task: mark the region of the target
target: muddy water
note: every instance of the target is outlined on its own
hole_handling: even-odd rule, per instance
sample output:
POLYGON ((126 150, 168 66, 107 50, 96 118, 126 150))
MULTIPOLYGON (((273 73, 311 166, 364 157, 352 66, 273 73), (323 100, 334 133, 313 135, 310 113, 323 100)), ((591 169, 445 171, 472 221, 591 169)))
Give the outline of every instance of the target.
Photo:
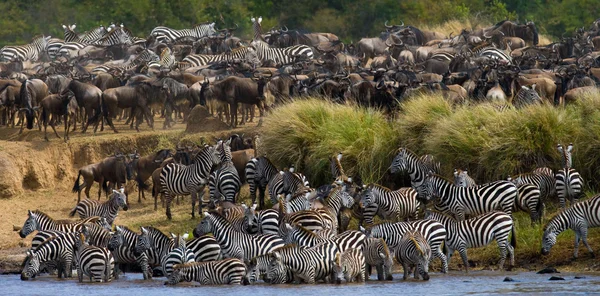
POLYGON ((258 284, 250 286, 200 286, 193 283, 182 283, 177 286, 163 286, 164 278, 157 278, 150 281, 143 281, 140 274, 127 274, 116 281, 106 284, 78 283, 76 279, 60 280, 54 277, 44 276, 25 282, 21 281, 18 275, 0 275, 0 295, 125 295, 129 296, 146 295, 272 295, 282 296, 293 295, 385 295, 454 295, 477 294, 519 294, 530 293, 547 295, 551 293, 563 295, 579 294, 583 295, 600 293, 600 274, 584 274, 562 273, 553 275, 565 278, 564 281, 548 281, 552 275, 547 274, 539 275, 532 272, 511 273, 505 272, 482 271, 472 272, 467 275, 456 271, 446 275, 433 273, 429 282, 410 280, 406 281, 398 280, 402 275, 396 274, 393 282, 384 282, 370 281, 365 284, 337 285, 322 284, 314 285, 285 285, 273 286, 265 284, 258 284), (506 276, 513 278, 516 282, 502 282, 506 276), (575 276, 584 277, 575 280, 575 276))

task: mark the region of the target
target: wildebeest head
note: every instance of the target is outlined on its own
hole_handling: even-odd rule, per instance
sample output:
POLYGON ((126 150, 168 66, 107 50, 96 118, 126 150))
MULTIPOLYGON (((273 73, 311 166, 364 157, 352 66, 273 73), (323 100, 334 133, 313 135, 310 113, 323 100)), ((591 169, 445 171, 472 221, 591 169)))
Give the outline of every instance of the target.
POLYGON ((27 129, 32 129, 33 127, 34 115, 34 111, 38 109, 38 107, 33 107, 33 99, 31 94, 31 90, 28 87, 29 81, 27 80, 22 83, 20 90, 21 108, 19 111, 25 113, 26 125, 27 129))

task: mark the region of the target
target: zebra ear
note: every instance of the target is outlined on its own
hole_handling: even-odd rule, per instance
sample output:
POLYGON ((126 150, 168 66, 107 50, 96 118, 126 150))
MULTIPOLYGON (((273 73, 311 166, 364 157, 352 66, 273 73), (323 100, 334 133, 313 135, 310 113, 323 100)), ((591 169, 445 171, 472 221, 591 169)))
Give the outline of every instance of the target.
POLYGON ((174 233, 170 232, 171 238, 175 239, 176 237, 176 235, 174 233))
POLYGON ((454 176, 458 176, 458 169, 455 168, 454 171, 453 175, 454 173, 454 176))
POLYGON ((187 233, 186 233, 182 235, 182 237, 185 241, 186 240, 189 238, 189 234, 187 233))
POLYGON ((246 204, 242 203, 241 206, 241 207, 245 209, 245 210, 249 208, 248 207, 246 204))
POLYGON ((141 228, 142 235, 143 234, 147 235, 148 234, 148 230, 143 227, 139 227, 141 228))
POLYGON ((262 16, 258 18, 258 23, 261 24, 262 20, 262 16))
POLYGON ((257 204, 256 203, 252 205, 251 209, 254 210, 257 208, 257 204))
POLYGON ((360 226, 359 227, 360 232, 365 233, 366 231, 366 230, 362 225, 360 226))
POLYGON ((286 228, 286 229, 291 230, 294 228, 288 223, 285 224, 286 228))
POLYGON ((253 17, 251 17, 251 21, 254 22, 255 22, 256 19, 253 17))
POLYGON ((28 210, 28 216, 32 216, 32 211, 30 210, 28 210))
POLYGON ((380 258, 384 259, 386 257, 384 253, 379 252, 378 254, 380 258))
POLYGON ((115 228, 116 232, 121 232, 122 230, 123 229, 119 226, 116 226, 115 228))
POLYGON ((205 212, 207 211, 203 212, 204 216, 207 217, 210 215, 209 212, 205 212))

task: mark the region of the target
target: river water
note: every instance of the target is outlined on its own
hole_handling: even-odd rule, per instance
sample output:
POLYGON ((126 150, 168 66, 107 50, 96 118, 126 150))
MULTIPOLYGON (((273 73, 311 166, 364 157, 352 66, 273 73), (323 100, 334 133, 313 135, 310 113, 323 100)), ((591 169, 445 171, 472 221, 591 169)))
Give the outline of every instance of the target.
POLYGON ((261 283, 249 286, 202 286, 192 283, 181 283, 176 286, 163 286, 165 278, 158 278, 148 281, 143 280, 141 274, 129 273, 110 283, 78 283, 76 278, 64 280, 51 276, 41 276, 29 281, 21 281, 19 275, 0 275, 0 295, 125 295, 130 296, 145 295, 254 295, 298 296, 303 295, 379 295, 454 295, 477 294, 517 294, 532 293, 540 295, 557 294, 555 295, 576 294, 584 295, 593 294, 600 294, 600 274, 596 273, 592 274, 578 273, 543 274, 539 275, 533 272, 474 271, 467 275, 456 270, 446 275, 432 272, 430 281, 401 280, 402 274, 395 274, 392 282, 369 281, 365 284, 335 285, 326 284, 308 285, 279 285, 275 286, 261 283), (552 275, 563 277, 565 281, 548 281, 552 275), (513 282, 503 282, 506 276, 516 280, 513 282))

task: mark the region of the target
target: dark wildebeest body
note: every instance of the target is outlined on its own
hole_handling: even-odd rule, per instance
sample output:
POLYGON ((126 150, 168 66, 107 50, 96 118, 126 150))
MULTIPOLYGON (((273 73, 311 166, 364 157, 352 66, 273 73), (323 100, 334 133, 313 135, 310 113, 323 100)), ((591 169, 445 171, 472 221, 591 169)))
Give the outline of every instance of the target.
POLYGON ((103 187, 106 193, 108 193, 107 183, 111 182, 117 185, 118 188, 125 184, 127 180, 131 178, 131 173, 124 155, 120 154, 116 154, 115 156, 108 157, 97 163, 85 166, 79 169, 78 175, 73 188, 73 192, 78 192, 78 201, 80 201, 80 194, 83 186, 85 186, 85 193, 87 198, 89 198, 89 192, 94 181, 99 183, 98 200, 100 198, 103 187), (80 185, 79 182, 80 177, 83 177, 84 183, 80 185))
MULTIPOLYGON (((145 106, 139 104, 140 100, 138 102, 136 88, 129 86, 118 86, 120 87, 112 88, 108 89, 103 92, 102 97, 104 105, 106 108, 105 112, 111 120, 118 114, 120 109, 131 108, 131 113, 133 116, 136 112, 143 112, 145 106)), ((134 121, 131 119, 130 128, 133 128, 134 121)), ((139 133, 139 121, 135 128, 139 133)))
POLYGON ((163 161, 168 158, 171 154, 170 149, 162 149, 153 154, 140 158, 135 164, 133 168, 136 174, 136 181, 138 184, 138 202, 141 202, 141 198, 145 199, 145 195, 144 190, 148 189, 148 185, 144 183, 151 177, 153 172, 160 167, 163 161))
POLYGON ((68 134, 69 114, 69 104, 71 100, 72 96, 71 95, 61 96, 57 94, 50 94, 40 102, 40 106, 42 109, 41 119, 44 126, 44 140, 49 141, 47 134, 47 128, 48 124, 49 124, 58 138, 62 138, 58 134, 55 127, 57 121, 62 115, 65 124, 64 139, 66 142, 69 138, 68 134), (50 115, 52 117, 50 120, 50 115))
POLYGON ((68 78, 63 75, 49 75, 46 79, 46 84, 48 88, 49 93, 54 94, 59 94, 63 92, 68 86, 68 85, 72 79, 68 78))
POLYGON ((90 123, 94 123, 94 134, 97 130, 97 128, 102 115, 101 109, 102 103, 102 91, 97 87, 93 85, 81 82, 73 79, 68 85, 61 95, 66 95, 66 92, 71 91, 74 95, 80 108, 84 109, 87 120, 83 126, 82 133, 85 133, 90 123))

